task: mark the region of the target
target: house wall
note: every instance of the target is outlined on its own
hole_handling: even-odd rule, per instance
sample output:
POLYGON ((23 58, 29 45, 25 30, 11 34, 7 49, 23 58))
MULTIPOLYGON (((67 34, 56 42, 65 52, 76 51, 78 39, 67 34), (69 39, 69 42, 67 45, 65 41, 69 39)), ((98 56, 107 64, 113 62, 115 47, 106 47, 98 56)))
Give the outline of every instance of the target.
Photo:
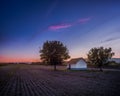
MULTIPOLYGON (((87 67, 87 63, 83 60, 78 61, 76 64, 71 64, 71 69, 86 69, 87 67)), ((67 68, 69 67, 68 65, 67 68)))
POLYGON ((77 61, 76 68, 87 68, 87 65, 85 61, 83 60, 80 60, 78 63, 77 61))

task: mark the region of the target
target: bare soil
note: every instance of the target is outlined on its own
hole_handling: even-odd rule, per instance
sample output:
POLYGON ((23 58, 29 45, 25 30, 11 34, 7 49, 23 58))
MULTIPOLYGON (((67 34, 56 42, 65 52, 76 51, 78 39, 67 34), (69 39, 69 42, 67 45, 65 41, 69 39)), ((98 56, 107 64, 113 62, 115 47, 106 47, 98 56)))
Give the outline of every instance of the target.
POLYGON ((65 70, 65 66, 59 66, 58 69, 60 70, 56 71, 53 71, 53 67, 49 66, 31 65, 8 65, 6 66, 1 66, 0 69, 0 96, 120 96, 120 71, 107 71, 101 72, 92 70, 86 71, 73 71, 65 70))

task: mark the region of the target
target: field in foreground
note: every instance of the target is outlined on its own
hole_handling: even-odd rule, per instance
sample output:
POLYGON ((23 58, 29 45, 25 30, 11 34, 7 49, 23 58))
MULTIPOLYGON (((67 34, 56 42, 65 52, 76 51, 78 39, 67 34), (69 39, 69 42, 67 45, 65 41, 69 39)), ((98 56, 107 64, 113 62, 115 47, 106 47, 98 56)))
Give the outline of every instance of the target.
POLYGON ((120 96, 120 71, 106 71, 102 72, 96 71, 68 71, 62 70, 56 71, 54 72, 51 67, 47 66, 48 67, 37 65, 9 65, 7 66, 1 66, 0 69, 0 96, 120 96))

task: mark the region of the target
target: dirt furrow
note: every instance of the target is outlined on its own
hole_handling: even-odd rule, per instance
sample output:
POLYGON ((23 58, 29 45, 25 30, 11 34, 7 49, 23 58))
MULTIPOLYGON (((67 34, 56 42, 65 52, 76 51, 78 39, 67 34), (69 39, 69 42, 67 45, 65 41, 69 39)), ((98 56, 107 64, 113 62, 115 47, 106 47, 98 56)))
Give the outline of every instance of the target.
POLYGON ((27 65, 15 65, 13 66, 7 66, 0 70, 0 79, 0 96, 120 96, 117 94, 120 94, 119 88, 120 82, 119 84, 120 78, 119 80, 120 75, 119 72, 87 72, 79 71, 75 72, 69 71, 53 71, 49 69, 45 69, 46 68, 44 65, 44 70, 43 71, 41 66, 27 65))

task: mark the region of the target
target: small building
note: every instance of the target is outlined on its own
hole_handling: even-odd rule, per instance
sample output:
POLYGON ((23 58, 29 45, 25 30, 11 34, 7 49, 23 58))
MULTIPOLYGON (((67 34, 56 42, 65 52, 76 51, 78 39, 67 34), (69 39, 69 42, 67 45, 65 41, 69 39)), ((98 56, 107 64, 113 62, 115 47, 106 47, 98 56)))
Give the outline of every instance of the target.
POLYGON ((72 60, 68 61, 67 69, 76 70, 86 70, 87 68, 87 64, 85 60, 86 59, 80 58, 73 58, 75 59, 70 59, 72 60))

